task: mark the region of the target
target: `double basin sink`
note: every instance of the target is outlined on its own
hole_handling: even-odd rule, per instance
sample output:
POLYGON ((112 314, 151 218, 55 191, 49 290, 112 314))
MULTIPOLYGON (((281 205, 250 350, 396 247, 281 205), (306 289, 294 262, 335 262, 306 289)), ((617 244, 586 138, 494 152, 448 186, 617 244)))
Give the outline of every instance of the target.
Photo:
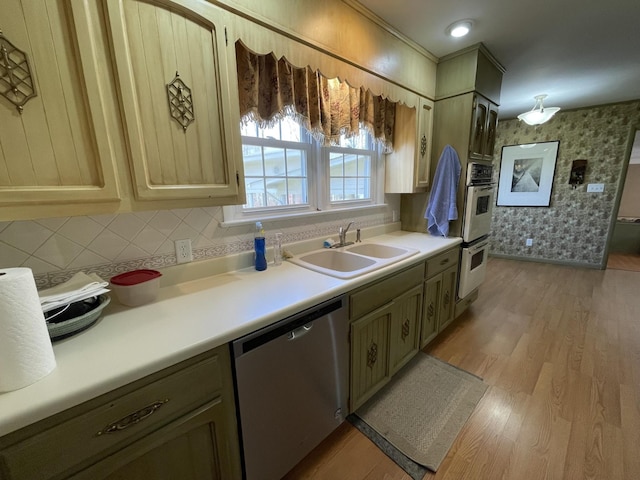
POLYGON ((419 250, 410 248, 393 246, 375 243, 360 243, 335 249, 323 249, 290 258, 291 262, 308 269, 343 279, 349 279, 381 268, 417 254, 419 250))

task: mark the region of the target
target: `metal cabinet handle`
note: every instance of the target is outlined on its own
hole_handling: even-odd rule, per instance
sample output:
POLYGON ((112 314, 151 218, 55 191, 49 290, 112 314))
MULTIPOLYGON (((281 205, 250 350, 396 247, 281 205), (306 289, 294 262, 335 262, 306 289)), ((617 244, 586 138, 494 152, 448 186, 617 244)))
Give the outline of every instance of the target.
POLYGON ((367 351, 367 365, 369 368, 373 368, 377 360, 377 350, 378 348, 376 343, 372 342, 369 347, 367 351))
POLYGON ((147 418, 157 411, 160 407, 169 401, 169 399, 160 400, 146 406, 141 409, 122 418, 108 425, 98 432, 97 433, 97 437, 104 434, 115 433, 138 423, 147 418))
POLYGON ((449 262, 449 258, 442 260, 440 263, 441 266, 447 264, 449 262))
POLYGON ((430 303, 427 310, 427 314, 429 318, 433 317, 433 316, 435 312, 435 307, 433 302, 430 302, 430 303))
POLYGON ((444 295, 444 301, 445 305, 448 305, 450 301, 450 293, 448 292, 447 291, 444 295))

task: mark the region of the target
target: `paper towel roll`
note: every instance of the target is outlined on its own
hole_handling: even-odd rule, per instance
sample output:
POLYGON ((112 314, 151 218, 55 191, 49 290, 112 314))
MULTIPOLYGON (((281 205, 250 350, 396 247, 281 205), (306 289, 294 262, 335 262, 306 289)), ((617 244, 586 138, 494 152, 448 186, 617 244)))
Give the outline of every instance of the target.
POLYGON ((32 271, 28 268, 0 269, 0 393, 22 388, 34 383, 52 372, 56 365, 52 345, 46 325, 32 271))

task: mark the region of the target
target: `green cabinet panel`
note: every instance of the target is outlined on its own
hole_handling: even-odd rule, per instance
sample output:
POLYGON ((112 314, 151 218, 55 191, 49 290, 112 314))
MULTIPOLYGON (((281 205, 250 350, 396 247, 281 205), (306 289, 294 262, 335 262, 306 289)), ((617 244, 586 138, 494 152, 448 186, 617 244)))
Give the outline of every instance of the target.
POLYGON ((438 321, 440 309, 440 301, 442 289, 442 275, 437 275, 425 282, 425 289, 420 341, 420 348, 424 348, 438 333, 438 321))
POLYGON ((350 398, 351 412, 359 407, 389 380, 388 350, 389 340, 389 327, 395 304, 391 302, 383 307, 351 323, 351 375, 350 398))
POLYGON ((446 328, 454 319, 455 301, 456 297, 457 275, 457 265, 446 270, 442 274, 442 292, 440 309, 439 326, 438 331, 440 332, 446 328))
POLYGON ((396 309, 391 319, 390 340, 390 372, 391 376, 413 357, 417 352, 419 348, 420 330, 423 290, 422 285, 419 285, 414 288, 403 295, 396 300, 396 309))

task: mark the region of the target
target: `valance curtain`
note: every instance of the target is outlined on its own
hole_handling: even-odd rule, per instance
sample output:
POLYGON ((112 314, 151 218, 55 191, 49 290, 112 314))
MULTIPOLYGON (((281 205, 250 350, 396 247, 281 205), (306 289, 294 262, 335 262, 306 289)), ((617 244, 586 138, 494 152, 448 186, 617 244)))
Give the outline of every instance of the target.
POLYGON ((236 44, 240 113, 243 121, 255 121, 262 127, 268 126, 286 115, 294 116, 314 137, 324 144, 338 144, 341 135, 352 136, 358 134, 360 125, 368 130, 378 142, 382 143, 386 151, 392 150, 396 103, 375 94, 363 87, 356 88, 336 78, 328 78, 308 67, 297 67, 288 62, 285 57, 278 58, 272 53, 261 55, 249 50, 240 40, 236 44))

